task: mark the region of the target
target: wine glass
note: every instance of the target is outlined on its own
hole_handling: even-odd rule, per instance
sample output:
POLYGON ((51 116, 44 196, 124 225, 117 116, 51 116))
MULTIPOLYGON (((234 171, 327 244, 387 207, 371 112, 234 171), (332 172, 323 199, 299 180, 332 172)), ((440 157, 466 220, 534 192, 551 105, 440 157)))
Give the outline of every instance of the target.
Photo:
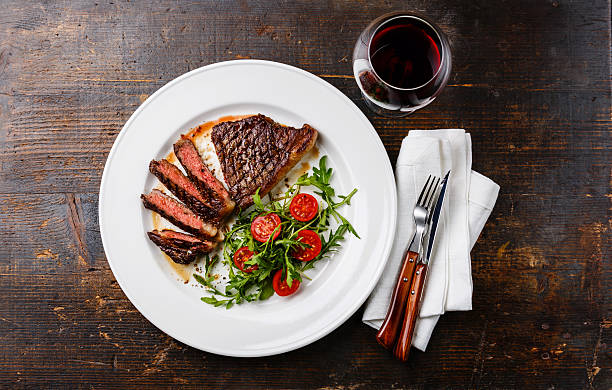
POLYGON ((440 93, 448 81, 451 71, 451 55, 449 42, 443 32, 433 23, 421 15, 404 12, 394 12, 380 17, 372 22, 359 36, 353 52, 353 68, 354 76, 368 107, 378 114, 395 117, 408 115, 432 102, 440 93))

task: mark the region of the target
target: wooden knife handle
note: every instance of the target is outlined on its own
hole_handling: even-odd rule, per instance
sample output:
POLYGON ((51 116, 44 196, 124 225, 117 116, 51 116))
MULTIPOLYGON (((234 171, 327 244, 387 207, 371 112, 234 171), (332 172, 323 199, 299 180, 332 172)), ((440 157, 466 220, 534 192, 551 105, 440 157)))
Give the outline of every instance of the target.
POLYGON ((403 258, 402 265, 399 275, 385 319, 376 336, 377 341, 386 348, 391 349, 394 345, 399 328, 401 326, 407 299, 416 264, 418 259, 418 253, 410 251, 406 251, 403 258))
POLYGON ((397 358, 405 362, 408 358, 412 342, 415 325, 419 312, 420 299, 422 294, 428 266, 424 264, 417 264, 414 277, 411 284, 410 292, 405 310, 405 313, 403 323, 394 354, 397 358))

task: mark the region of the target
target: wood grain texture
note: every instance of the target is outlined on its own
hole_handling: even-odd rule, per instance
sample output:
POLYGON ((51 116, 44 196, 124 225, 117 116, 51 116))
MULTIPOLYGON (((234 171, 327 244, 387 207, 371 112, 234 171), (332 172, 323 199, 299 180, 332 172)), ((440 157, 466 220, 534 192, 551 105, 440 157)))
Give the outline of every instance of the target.
POLYGON ((610 98, 610 2, 605 0, 431 1, 228 1, 224 2, 130 1, 4 2, 0 4, 0 310, 0 388, 210 387, 215 388, 501 388, 608 389, 612 387, 612 265, 610 260, 612 153, 610 98), (360 322, 361 310, 330 335, 297 351, 263 359, 235 359, 201 352, 166 337, 135 310, 117 284, 105 259, 97 223, 97 193, 105 159, 119 130, 142 101, 167 82, 185 72, 209 63, 236 58, 270 59, 301 67, 327 80, 352 99, 371 118, 394 164, 403 138, 410 129, 465 128, 472 134, 474 168, 502 185, 497 205, 472 253, 474 294, 473 311, 443 315, 425 353, 414 351, 405 365, 377 344, 374 331, 360 322), (388 119, 368 113, 351 76, 351 52, 358 33, 375 17, 398 8, 418 11, 437 21, 451 39, 454 69, 449 85, 436 102, 406 119, 388 119))

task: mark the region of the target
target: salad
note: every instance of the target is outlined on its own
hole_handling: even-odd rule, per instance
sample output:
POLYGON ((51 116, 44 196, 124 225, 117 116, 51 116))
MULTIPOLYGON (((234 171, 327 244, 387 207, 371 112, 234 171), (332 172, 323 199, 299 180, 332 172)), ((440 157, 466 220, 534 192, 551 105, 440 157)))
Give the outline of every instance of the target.
POLYGON ((193 274, 195 280, 206 287, 211 295, 200 298, 203 302, 216 306, 225 306, 228 310, 235 304, 267 299, 275 293, 280 296, 288 296, 297 292, 304 277, 308 278, 304 273, 315 266, 317 262, 327 257, 339 248, 347 232, 359 238, 358 234, 350 223, 338 210, 343 206, 348 206, 357 189, 353 189, 348 195, 337 195, 330 182, 334 170, 326 166, 326 155, 320 159, 318 167, 313 167, 312 172, 304 174, 281 197, 264 202, 259 195, 259 190, 253 195, 254 206, 240 213, 231 229, 225 236, 221 256, 205 257, 204 275, 193 274), (221 260, 229 269, 229 279, 223 287, 215 283, 215 277, 211 271, 214 265, 221 260), (303 186, 315 188, 313 193, 319 197, 320 201, 314 196, 301 191, 303 186), (335 230, 330 227, 333 219, 338 225, 335 230))

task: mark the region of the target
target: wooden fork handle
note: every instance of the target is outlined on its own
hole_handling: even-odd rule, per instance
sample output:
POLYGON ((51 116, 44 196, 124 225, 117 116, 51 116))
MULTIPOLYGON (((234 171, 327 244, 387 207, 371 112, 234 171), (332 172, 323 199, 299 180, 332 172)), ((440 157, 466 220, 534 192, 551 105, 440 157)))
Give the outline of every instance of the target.
POLYGON ((384 321, 376 336, 377 341, 387 349, 391 349, 394 345, 398 332, 400 326, 401 326, 410 287, 418 257, 418 253, 410 251, 406 251, 403 257, 402 267, 399 274, 398 278, 386 316, 384 321))
POLYGON ((422 294, 428 266, 422 263, 416 265, 415 273, 411 285, 404 316, 403 323, 394 353, 397 358, 405 362, 408 358, 412 342, 416 320, 419 313, 420 299, 422 294))

